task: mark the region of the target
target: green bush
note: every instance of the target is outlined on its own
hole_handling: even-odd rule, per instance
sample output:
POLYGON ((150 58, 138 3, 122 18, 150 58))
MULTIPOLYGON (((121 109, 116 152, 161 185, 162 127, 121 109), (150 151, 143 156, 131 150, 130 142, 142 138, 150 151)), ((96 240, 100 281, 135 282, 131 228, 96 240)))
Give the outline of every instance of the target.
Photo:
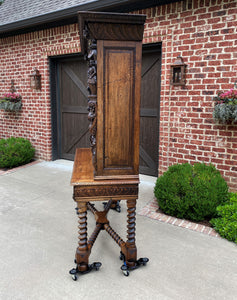
POLYGON ((228 186, 218 170, 212 165, 206 165, 203 163, 195 163, 193 166, 187 163, 182 164, 177 164, 172 166, 161 176, 157 180, 154 191, 159 206, 164 213, 181 218, 183 218, 196 221, 209 220, 217 215, 216 207, 224 203, 229 199, 228 194, 228 186))
POLYGON ((211 220, 210 222, 213 226, 216 231, 223 237, 227 239, 236 243, 237 245, 237 193, 230 193, 230 200, 227 204, 220 206, 217 207, 217 212, 219 217, 211 220))
POLYGON ((11 137, 12 138, 5 139, 1 139, 0 142, 0 168, 11 168, 22 165, 28 163, 33 159, 35 151, 31 144, 27 139, 11 137))

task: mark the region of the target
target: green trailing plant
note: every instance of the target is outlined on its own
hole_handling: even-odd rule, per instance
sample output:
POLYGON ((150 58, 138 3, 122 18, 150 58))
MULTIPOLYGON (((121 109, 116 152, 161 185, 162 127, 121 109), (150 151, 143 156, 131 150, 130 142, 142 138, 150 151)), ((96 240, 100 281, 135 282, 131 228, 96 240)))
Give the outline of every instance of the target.
POLYGON ((213 118, 217 121, 218 121, 222 123, 226 123, 230 121, 237 121, 237 87, 235 83, 235 89, 230 89, 229 91, 225 92, 219 92, 218 95, 213 98, 215 104, 213 112, 213 118))
POLYGON ((33 159, 35 151, 30 142, 26 139, 18 137, 19 138, 12 137, 11 138, 5 139, 1 139, 0 142, 0 168, 11 168, 22 165, 28 163, 33 159))
POLYGON ((8 112, 14 112, 18 111, 22 108, 22 104, 21 101, 17 102, 4 101, 0 100, 0 109, 2 109, 8 112))
POLYGON ((197 163, 193 165, 186 163, 182 164, 177 164, 170 166, 166 172, 157 179, 154 191, 156 197, 160 208, 164 213, 181 218, 197 221, 209 220, 217 215, 216 207, 225 203, 228 199, 228 186, 218 170, 212 165, 206 165, 203 163, 197 163))
POLYGON ((230 193, 230 199, 228 203, 224 205, 218 206, 217 209, 218 218, 213 218, 210 222, 214 228, 222 237, 234 242, 237 244, 237 193, 230 193))

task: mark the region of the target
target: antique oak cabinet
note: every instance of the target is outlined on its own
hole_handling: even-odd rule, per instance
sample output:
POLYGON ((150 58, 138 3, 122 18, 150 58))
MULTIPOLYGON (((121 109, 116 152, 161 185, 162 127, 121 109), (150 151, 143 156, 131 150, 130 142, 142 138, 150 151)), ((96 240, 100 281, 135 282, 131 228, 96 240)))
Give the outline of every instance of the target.
POLYGON ((83 274, 100 267, 102 263, 89 264, 89 256, 93 245, 100 231, 105 229, 120 247, 120 258, 124 262, 121 268, 124 274, 128 277, 129 271, 145 264, 149 259, 141 258, 137 261, 137 252, 135 238, 136 203, 138 196, 139 174, 139 126, 142 42, 145 18, 143 15, 85 12, 79 12, 79 30, 81 46, 81 50, 88 62, 88 114, 91 149, 77 149, 75 157, 71 183, 74 190, 73 197, 77 204, 77 213, 79 217, 79 242, 75 258, 76 268, 69 271, 75 281, 78 273, 83 274), (125 241, 112 229, 107 218, 107 214, 112 207, 119 211, 119 200, 127 200, 127 240, 125 241), (94 214, 96 225, 92 234, 88 239, 87 232, 87 209, 94 214), (98 211, 91 202, 104 201, 104 211, 98 211))

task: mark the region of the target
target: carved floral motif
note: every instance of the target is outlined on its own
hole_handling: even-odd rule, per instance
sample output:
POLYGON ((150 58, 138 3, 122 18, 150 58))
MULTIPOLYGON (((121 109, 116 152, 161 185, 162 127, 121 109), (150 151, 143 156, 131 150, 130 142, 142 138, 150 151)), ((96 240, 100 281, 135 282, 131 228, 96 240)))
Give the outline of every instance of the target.
POLYGON ((90 143, 92 151, 93 160, 93 164, 96 172, 97 167, 96 166, 96 142, 97 120, 96 112, 97 106, 97 47, 96 40, 88 40, 88 51, 87 55, 88 63, 88 71, 87 73, 88 77, 87 84, 88 82, 88 87, 87 87, 89 95, 88 96, 88 119, 90 123, 89 125, 90 139, 90 143))

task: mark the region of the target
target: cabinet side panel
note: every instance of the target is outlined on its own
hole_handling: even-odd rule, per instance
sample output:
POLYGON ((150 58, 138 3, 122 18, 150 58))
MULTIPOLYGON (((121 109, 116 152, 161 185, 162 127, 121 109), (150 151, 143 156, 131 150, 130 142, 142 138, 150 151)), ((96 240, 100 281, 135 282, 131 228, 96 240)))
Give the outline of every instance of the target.
POLYGON ((97 147, 97 175, 130 175, 137 174, 137 170, 135 164, 138 160, 134 157, 139 154, 135 149, 138 145, 136 139, 139 139, 139 131, 137 131, 136 121, 139 126, 139 106, 140 98, 136 99, 137 94, 136 90, 141 85, 136 85, 137 70, 136 63, 137 56, 136 49, 137 42, 124 42, 104 41, 102 48, 98 52, 98 110, 97 114, 98 118, 97 137, 98 142, 97 147))

